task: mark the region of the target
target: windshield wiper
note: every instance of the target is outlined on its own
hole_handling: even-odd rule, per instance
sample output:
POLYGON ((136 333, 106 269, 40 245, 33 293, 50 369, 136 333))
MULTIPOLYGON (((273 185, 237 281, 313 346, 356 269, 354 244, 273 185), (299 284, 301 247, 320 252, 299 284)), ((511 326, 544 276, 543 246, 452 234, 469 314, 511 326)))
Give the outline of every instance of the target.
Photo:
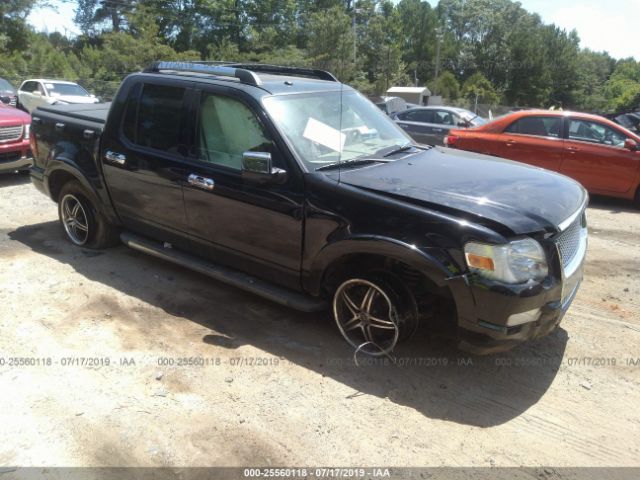
POLYGON ((315 169, 317 171, 322 171, 327 170, 344 167, 349 167, 353 166, 364 165, 372 163, 386 163, 390 160, 376 159, 354 159, 338 162, 336 162, 321 166, 315 169))
POLYGON ((385 153, 382 157, 389 157, 396 154, 412 149, 414 146, 411 142, 402 146, 395 148, 389 152, 385 153))

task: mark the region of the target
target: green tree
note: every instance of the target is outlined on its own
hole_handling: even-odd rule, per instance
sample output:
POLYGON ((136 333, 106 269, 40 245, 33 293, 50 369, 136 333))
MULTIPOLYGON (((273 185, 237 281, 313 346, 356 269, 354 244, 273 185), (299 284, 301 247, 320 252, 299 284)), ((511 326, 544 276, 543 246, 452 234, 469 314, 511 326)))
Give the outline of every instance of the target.
POLYGON ((309 35, 308 40, 308 51, 310 63, 318 68, 329 70, 335 73, 337 77, 344 81, 353 80, 356 70, 353 55, 353 33, 350 18, 342 8, 334 7, 324 11, 319 11, 311 15, 308 28, 309 35))
POLYGON ((499 102, 500 96, 489 80, 481 73, 477 72, 467 79, 464 83, 462 89, 462 96, 474 103, 479 104, 485 104, 494 105, 499 102))
POLYGON ((636 109, 640 108, 640 62, 637 62, 633 59, 626 59, 618 62, 613 73, 607 82, 605 88, 609 108, 613 110, 621 110, 636 109))
POLYGON ((438 79, 430 83, 429 86, 432 92, 445 98, 451 101, 454 101, 458 99, 460 95, 460 85, 454 74, 448 71, 446 71, 439 75, 438 79))

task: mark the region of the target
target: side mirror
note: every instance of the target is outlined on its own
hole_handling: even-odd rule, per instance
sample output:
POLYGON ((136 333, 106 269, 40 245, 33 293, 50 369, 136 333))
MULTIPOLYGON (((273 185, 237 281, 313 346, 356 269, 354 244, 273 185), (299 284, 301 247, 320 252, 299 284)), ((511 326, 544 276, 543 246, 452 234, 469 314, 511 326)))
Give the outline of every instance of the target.
POLYGON ((32 93, 35 95, 40 96, 42 96, 42 92, 41 92, 38 90, 33 90, 35 91, 31 92, 32 93))
POLYGON ((471 125, 469 123, 463 120, 457 123, 457 126, 461 128, 467 128, 471 125))
POLYGON ((624 143, 624 148, 629 150, 632 151, 638 151, 638 144, 635 140, 631 139, 626 139, 624 143))
POLYGON ((285 183, 287 176, 287 172, 279 168, 273 167, 271 154, 267 152, 256 152, 248 151, 243 153, 242 160, 242 178, 257 183, 285 183))

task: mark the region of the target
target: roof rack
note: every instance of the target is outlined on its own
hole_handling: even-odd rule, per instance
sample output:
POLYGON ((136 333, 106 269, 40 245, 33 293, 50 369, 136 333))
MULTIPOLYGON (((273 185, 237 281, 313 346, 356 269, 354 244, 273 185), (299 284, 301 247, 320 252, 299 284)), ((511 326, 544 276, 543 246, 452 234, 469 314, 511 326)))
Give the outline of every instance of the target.
POLYGON ((334 75, 327 71, 316 69, 275 65, 255 63, 230 63, 225 65, 261 73, 267 73, 276 75, 299 76, 314 78, 322 80, 337 82, 339 81, 334 75))
POLYGON ((246 63, 215 61, 187 62, 161 61, 156 61, 143 71, 145 73, 158 73, 162 71, 169 71, 198 73, 237 78, 240 82, 256 86, 260 86, 262 83, 256 72, 277 75, 300 76, 335 82, 339 81, 334 75, 329 72, 323 70, 306 68, 282 66, 254 63, 246 63))
POLYGON ((163 71, 170 71, 209 74, 219 76, 237 78, 240 82, 256 86, 260 86, 262 83, 257 75, 249 70, 231 67, 226 64, 217 64, 213 65, 204 63, 188 62, 160 61, 156 61, 144 70, 143 73, 159 73, 163 71))

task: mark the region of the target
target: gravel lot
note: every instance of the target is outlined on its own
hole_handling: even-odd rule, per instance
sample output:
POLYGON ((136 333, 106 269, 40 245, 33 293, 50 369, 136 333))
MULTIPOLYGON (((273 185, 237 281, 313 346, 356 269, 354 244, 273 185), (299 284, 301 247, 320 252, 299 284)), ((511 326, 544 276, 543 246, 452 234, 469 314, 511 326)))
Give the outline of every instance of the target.
POLYGON ((444 343, 419 334, 397 352, 400 362, 419 357, 422 365, 354 365, 351 352, 326 315, 300 314, 122 246, 101 252, 78 249, 65 240, 57 221, 56 206, 32 187, 26 175, 1 175, 0 180, 0 368, 0 465, 43 466, 292 466, 296 465, 459 466, 640 466, 640 214, 629 203, 596 198, 589 209, 590 239, 585 282, 560 329, 550 336, 495 357, 471 357, 444 343), (204 366, 188 365, 194 356, 209 363, 204 366))

